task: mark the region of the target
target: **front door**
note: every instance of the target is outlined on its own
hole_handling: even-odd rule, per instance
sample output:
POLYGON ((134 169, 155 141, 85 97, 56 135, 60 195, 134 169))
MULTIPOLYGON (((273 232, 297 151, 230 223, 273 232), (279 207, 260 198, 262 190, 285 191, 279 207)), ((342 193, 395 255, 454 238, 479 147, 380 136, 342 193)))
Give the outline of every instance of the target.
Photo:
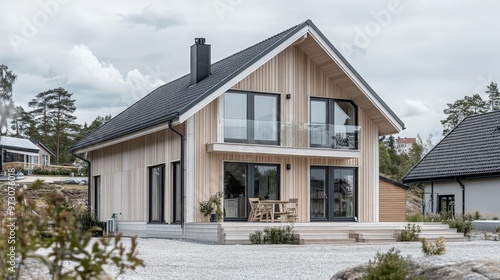
POLYGON ((311 167, 310 178, 310 217, 311 221, 354 221, 356 216, 357 207, 356 206, 356 169, 352 168, 347 168, 316 166, 318 167, 311 167))
POLYGON ((450 215, 453 217, 455 212, 455 200, 454 195, 438 195, 438 202, 439 200, 438 207, 438 213, 442 213, 450 215))

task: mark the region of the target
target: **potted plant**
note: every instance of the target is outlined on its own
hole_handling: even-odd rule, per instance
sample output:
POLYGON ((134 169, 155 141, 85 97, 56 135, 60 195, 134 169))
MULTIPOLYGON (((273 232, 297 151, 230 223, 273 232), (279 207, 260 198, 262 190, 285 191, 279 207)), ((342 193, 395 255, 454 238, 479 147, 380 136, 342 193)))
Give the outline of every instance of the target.
POLYGON ((222 210, 221 201, 223 196, 222 192, 218 192, 212 195, 211 195, 209 199, 205 201, 199 202, 200 212, 206 217, 210 215, 210 222, 216 222, 222 220, 222 210))

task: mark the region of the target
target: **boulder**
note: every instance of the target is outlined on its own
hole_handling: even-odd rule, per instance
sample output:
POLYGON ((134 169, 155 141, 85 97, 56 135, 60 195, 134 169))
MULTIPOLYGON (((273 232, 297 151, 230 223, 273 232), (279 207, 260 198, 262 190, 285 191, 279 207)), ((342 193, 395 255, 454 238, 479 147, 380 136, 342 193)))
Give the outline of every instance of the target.
MULTIPOLYGON (((496 280, 500 280, 500 261, 487 261, 483 260, 479 261, 451 262, 446 264, 434 265, 427 262, 420 262, 417 260, 409 260, 410 275, 414 277, 419 276, 431 280, 454 280, 459 279, 496 280)), ((363 279, 366 274, 367 265, 361 265, 338 272, 330 279, 334 280, 348 280, 363 279)))

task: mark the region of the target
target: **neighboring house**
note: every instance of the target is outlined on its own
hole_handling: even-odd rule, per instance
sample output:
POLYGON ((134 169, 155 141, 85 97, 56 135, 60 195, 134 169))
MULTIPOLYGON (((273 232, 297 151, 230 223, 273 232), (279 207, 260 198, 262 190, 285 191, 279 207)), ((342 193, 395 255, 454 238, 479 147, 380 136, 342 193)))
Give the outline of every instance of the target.
POLYGON ((424 196, 425 212, 430 213, 438 213, 446 211, 457 214, 473 213, 477 211, 485 217, 500 217, 500 112, 493 112, 466 118, 458 125, 415 166, 409 172, 402 180, 406 183, 425 183, 425 192, 424 196))
POLYGON ((22 167, 24 169, 30 170, 39 164, 38 163, 39 153, 40 149, 28 139, 24 139, 5 136, 0 136, 0 167, 2 172, 10 168, 18 167, 22 167))
POLYGON ((379 136, 399 133, 404 128, 404 124, 340 54, 310 20, 302 23, 215 63, 210 62, 210 47, 203 38, 197 38, 191 49, 191 73, 158 88, 74 145, 71 151, 90 162, 89 202, 101 220, 109 218, 115 213, 122 213, 119 217, 120 231, 142 235, 168 236, 185 225, 209 221, 199 213, 199 203, 220 190, 223 194, 224 222, 247 221, 249 210, 248 198, 281 199, 298 198, 298 222, 329 222, 346 221, 379 222, 379 171, 378 142, 379 136))
POLYGON ((383 176, 379 176, 380 180, 379 181, 379 203, 380 207, 379 222, 406 222, 406 210, 407 196, 406 191, 409 187, 401 183, 385 177, 383 176))
POLYGON ((39 149, 39 153, 38 166, 41 167, 46 167, 51 165, 51 156, 54 157, 55 157, 55 153, 53 152, 47 147, 42 143, 39 141, 38 140, 35 144, 39 149))
POLYGON ((406 138, 408 137, 402 138, 398 137, 396 140, 396 152, 398 155, 405 154, 409 154, 410 150, 412 147, 413 143, 416 143, 416 138, 406 138))
POLYGON ((42 143, 38 141, 34 143, 27 139, 3 136, 0 136, 0 167, 2 171, 14 167, 21 167, 29 172, 36 167, 45 167, 50 165, 50 160, 51 156, 55 156, 53 152, 42 143))

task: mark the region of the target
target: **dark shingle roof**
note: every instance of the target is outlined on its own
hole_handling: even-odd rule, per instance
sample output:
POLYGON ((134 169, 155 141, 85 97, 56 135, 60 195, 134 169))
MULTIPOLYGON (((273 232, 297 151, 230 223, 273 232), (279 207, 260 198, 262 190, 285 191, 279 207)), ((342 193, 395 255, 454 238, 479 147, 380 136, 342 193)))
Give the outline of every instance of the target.
POLYGON ((308 20, 304 22, 226 58, 212 64, 211 75, 194 85, 190 87, 190 75, 188 74, 158 88, 141 99, 105 124, 76 143, 70 149, 74 151, 117 138, 175 119, 225 84, 237 75, 242 72, 306 26, 313 28, 342 60, 362 83, 369 89, 372 94, 401 126, 405 127, 403 123, 340 54, 327 39, 315 26, 312 21, 308 20))
POLYGON ((465 119, 454 129, 437 145, 403 178, 403 182, 407 183, 416 182, 427 182, 452 179, 459 177, 494 176, 500 174, 500 112, 493 112, 485 114, 469 117, 465 119))

